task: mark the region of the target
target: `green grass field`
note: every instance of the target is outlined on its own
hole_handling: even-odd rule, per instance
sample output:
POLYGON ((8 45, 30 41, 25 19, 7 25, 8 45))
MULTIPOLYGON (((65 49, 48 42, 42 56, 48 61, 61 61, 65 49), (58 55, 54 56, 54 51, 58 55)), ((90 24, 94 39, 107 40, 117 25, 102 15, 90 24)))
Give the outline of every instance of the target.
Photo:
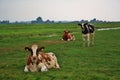
MULTIPOLYGON (((81 30, 77 24, 73 23, 64 23, 66 24, 61 23, 57 23, 55 24, 0 24, 0 80, 120 80, 120 33, 120 29, 116 30, 99 31, 95 30, 95 45, 90 47, 82 47, 82 43, 81 30), (39 45, 40 46, 44 46, 46 47, 44 51, 45 52, 54 52, 56 55, 58 59, 58 63, 60 64, 61 69, 57 70, 58 69, 51 69, 47 72, 37 72, 31 73, 33 72, 26 73, 23 71, 26 63, 26 59, 29 53, 30 52, 24 51, 24 47, 32 45, 34 43, 39 45), (60 40, 63 33, 64 29, 65 30, 68 29, 75 35, 76 39, 75 41, 65 42, 60 40)), ((95 24, 95 28, 108 27, 120 27, 120 23, 93 23, 95 24)))

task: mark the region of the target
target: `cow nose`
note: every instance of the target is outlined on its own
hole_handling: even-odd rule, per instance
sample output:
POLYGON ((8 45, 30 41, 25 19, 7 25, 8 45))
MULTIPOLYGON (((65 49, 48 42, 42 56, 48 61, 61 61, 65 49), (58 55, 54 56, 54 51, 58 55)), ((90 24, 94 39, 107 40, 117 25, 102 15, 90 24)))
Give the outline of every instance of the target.
POLYGON ((36 57, 33 57, 33 60, 36 60, 36 57))

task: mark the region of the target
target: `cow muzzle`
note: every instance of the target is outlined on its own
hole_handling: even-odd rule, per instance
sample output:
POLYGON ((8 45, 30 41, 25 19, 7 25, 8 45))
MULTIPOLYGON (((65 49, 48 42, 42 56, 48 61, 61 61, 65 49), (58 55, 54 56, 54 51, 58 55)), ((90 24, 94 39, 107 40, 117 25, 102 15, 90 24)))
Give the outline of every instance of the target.
POLYGON ((32 58, 32 62, 35 63, 36 63, 38 59, 37 56, 33 56, 32 58))

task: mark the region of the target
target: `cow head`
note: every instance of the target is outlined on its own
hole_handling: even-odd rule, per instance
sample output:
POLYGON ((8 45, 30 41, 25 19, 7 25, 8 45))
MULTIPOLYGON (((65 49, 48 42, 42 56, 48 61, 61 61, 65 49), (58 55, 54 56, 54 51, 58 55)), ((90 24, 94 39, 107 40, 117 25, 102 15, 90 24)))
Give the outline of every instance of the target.
POLYGON ((84 29, 84 23, 80 23, 78 25, 82 28, 80 29, 84 29))
POLYGON ((41 51, 46 47, 38 47, 38 46, 34 44, 35 45, 33 45, 30 47, 25 47, 25 50, 30 51, 30 56, 29 56, 31 61, 33 62, 37 62, 38 57, 37 59, 37 57, 40 50, 41 51))
POLYGON ((69 30, 65 30, 63 36, 62 35, 62 40, 67 41, 68 39, 68 34, 71 32, 69 30))
POLYGON ((81 23, 77 24, 81 27, 83 33, 85 30, 86 28, 87 30, 88 23, 82 23, 80 24, 81 23))
POLYGON ((64 33, 65 34, 71 33, 70 32, 69 30, 65 30, 64 33))

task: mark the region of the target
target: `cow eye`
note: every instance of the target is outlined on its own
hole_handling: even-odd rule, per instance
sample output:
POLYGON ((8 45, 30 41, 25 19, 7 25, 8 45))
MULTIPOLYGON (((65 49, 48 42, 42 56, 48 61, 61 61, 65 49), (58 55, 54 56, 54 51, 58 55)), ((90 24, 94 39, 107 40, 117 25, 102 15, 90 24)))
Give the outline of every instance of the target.
POLYGON ((31 50, 30 49, 31 55, 33 55, 33 51, 31 50))
POLYGON ((33 55, 32 51, 30 54, 31 55, 33 55))
POLYGON ((39 52, 39 50, 37 48, 36 54, 40 53, 39 52))

